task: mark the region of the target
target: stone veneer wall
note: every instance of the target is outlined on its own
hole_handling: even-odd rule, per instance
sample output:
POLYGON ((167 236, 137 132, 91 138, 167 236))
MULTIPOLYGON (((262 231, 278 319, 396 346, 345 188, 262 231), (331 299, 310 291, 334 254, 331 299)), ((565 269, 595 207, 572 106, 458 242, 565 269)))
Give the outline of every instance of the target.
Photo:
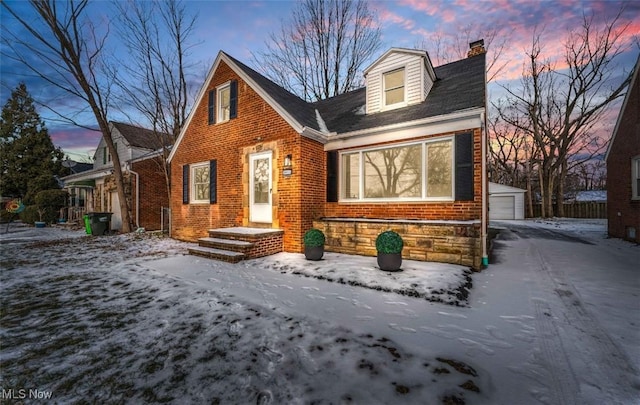
POLYGON ((375 244, 377 235, 386 230, 393 230, 400 234, 404 240, 403 258, 413 260, 442 262, 469 266, 476 270, 481 270, 482 247, 481 242, 481 226, 480 221, 418 221, 332 218, 325 218, 313 222, 314 227, 324 231, 326 238, 325 250, 333 252, 373 256, 377 254, 375 244))

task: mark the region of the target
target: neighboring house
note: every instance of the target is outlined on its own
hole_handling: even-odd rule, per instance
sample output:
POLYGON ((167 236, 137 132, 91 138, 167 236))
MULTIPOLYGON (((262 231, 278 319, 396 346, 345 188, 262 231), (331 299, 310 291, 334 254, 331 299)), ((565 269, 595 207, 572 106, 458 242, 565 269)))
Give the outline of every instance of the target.
POLYGON ((320 228, 327 235, 326 250, 375 256, 375 238, 382 230, 395 229, 405 240, 404 258, 458 263, 479 269, 486 261, 486 196, 485 145, 486 93, 485 54, 482 40, 473 44, 468 58, 434 68, 426 51, 396 48, 389 49, 364 71, 366 87, 319 102, 305 102, 226 53, 219 53, 198 95, 194 106, 170 156, 172 174, 171 235, 182 240, 199 241, 203 247, 191 252, 231 260, 219 250, 235 248, 220 239, 232 239, 248 242, 244 257, 257 257, 281 251, 302 252, 304 232, 312 227, 320 228))
POLYGON ((621 238, 640 243, 640 77, 640 55, 636 62, 631 82, 626 95, 606 154, 607 172, 607 202, 608 234, 612 237, 621 238))
MULTIPOLYGON (((152 230, 162 229, 162 208, 167 207, 169 201, 166 182, 161 166, 159 147, 161 142, 153 131, 119 122, 110 122, 113 138, 123 170, 125 181, 125 191, 128 197, 134 226, 152 230)), ((69 190, 71 196, 76 195, 76 199, 71 201, 70 220, 79 220, 86 212, 111 212, 111 230, 118 230, 122 229, 122 217, 114 178, 112 157, 107 148, 104 138, 101 138, 94 156, 93 169, 64 177, 65 189, 69 190)))
POLYGON ((491 182, 489 182, 489 220, 517 220, 525 218, 525 209, 524 198, 526 190, 491 182))

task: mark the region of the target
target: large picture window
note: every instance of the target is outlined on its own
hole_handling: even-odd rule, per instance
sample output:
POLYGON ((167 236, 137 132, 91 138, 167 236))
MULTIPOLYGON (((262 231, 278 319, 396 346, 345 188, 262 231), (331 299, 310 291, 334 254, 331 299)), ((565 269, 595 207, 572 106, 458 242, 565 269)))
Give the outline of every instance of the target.
POLYGON ((340 194, 341 200, 349 201, 428 200, 453 200, 453 139, 448 138, 444 140, 430 141, 345 152, 341 154, 340 168, 341 190, 340 194))
POLYGON ((209 203, 210 197, 210 167, 209 162, 204 162, 206 163, 195 164, 191 166, 191 177, 192 202, 196 202, 209 203))

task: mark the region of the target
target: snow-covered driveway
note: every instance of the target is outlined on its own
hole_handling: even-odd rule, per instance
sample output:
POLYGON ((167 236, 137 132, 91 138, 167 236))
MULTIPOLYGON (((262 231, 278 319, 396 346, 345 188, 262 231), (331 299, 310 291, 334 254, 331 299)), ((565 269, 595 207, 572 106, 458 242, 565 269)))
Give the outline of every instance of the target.
MULTIPOLYGON (((604 239, 604 221, 557 221, 496 222, 503 229, 495 243, 494 260, 488 269, 472 275, 473 286, 464 307, 293 274, 289 268, 308 265, 297 255, 284 254, 234 265, 183 255, 188 244, 144 235, 126 235, 94 238, 71 232, 30 229, 2 236, 2 294, 0 298, 0 402, 11 398, 35 404, 32 394, 50 394, 52 402, 280 404, 297 403, 419 404, 634 404, 640 397, 640 278, 638 274, 640 247, 617 240, 604 239)), ((376 276, 371 259, 329 254, 320 269, 335 279, 337 273, 377 281, 392 290, 399 280, 376 276)), ((411 284, 420 284, 415 272, 425 271, 437 286, 457 283, 459 276, 446 277, 447 266, 408 264, 411 284)), ((436 293, 439 288, 422 288, 426 295, 436 293)))

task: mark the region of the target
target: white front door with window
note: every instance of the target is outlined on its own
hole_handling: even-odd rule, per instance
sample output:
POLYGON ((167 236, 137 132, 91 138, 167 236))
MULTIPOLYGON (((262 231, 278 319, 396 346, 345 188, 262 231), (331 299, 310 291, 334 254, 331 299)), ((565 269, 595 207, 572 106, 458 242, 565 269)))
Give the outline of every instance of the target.
POLYGON ((250 163, 249 172, 250 179, 249 183, 250 205, 250 221, 260 223, 272 223, 272 154, 271 151, 251 155, 250 154, 249 165, 250 163))

